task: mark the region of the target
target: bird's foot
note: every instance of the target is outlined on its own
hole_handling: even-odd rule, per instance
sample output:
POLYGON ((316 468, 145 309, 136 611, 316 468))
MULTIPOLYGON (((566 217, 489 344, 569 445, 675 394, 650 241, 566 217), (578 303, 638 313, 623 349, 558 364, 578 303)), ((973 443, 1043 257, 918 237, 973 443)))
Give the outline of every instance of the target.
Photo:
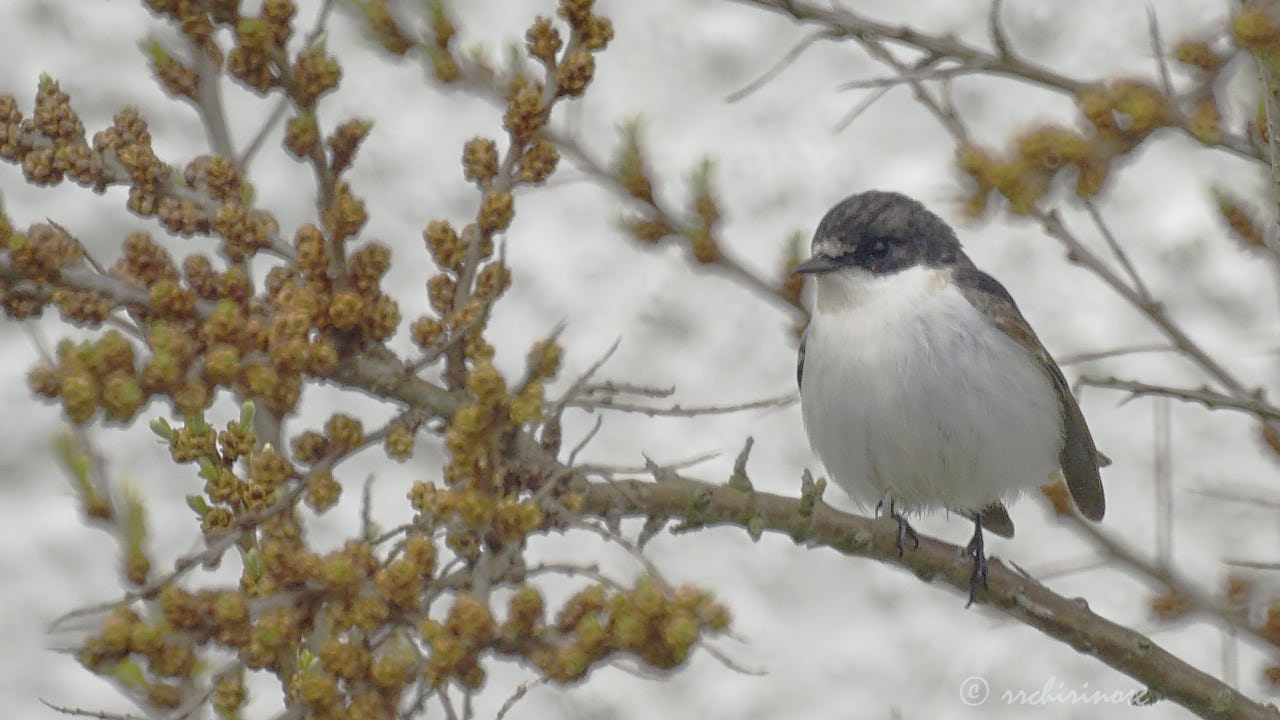
POLYGON ((888 516, 897 522, 896 546, 900 557, 903 556, 906 543, 909 539, 913 550, 919 548, 919 536, 904 516, 896 511, 892 497, 887 494, 878 502, 875 509, 875 516, 879 516, 887 501, 888 507, 888 516))
POLYGON ((973 559, 973 569, 970 577, 969 598, 965 608, 973 605, 980 585, 984 589, 988 589, 988 568, 987 559, 985 555, 981 520, 975 520, 975 532, 971 540, 965 549, 966 554, 973 559))

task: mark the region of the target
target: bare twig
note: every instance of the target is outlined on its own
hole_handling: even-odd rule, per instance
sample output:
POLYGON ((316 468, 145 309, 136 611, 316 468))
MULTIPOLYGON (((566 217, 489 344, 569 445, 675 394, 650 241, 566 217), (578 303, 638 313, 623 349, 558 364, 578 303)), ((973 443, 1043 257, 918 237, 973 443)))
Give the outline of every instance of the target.
POLYGON ((879 38, 941 57, 953 57, 968 65, 984 67, 986 71, 996 74, 1011 76, 1074 94, 1086 88, 1091 84, 1052 71, 1021 59, 1009 52, 1007 47, 994 52, 968 45, 951 35, 930 35, 905 26, 894 26, 872 20, 845 7, 825 7, 817 3, 800 0, 735 0, 741 3, 756 6, 789 16, 799 21, 818 24, 834 32, 862 39, 879 38))
POLYGON ((1280 562, 1270 562, 1254 561, 1231 559, 1225 559, 1223 563, 1233 566, 1253 569, 1270 570, 1280 569, 1280 562))
MULTIPOLYGON (((949 34, 930 34, 905 26, 896 26, 873 20, 845 6, 834 6, 814 0, 734 0, 740 3, 776 12, 804 23, 818 25, 834 35, 854 38, 865 44, 870 40, 882 40, 933 56, 936 60, 949 59, 987 74, 1007 77, 1073 96, 1102 83, 1068 76, 1023 59, 1011 51, 998 23, 999 3, 992 7, 992 29, 994 51, 969 44, 949 34)), ((1224 131, 1207 143, 1250 160, 1263 160, 1263 154, 1248 137, 1224 131)), ((1174 125, 1187 134, 1195 135, 1190 119, 1184 113, 1175 113, 1174 125)))
POLYGON ((1210 488, 1192 489, 1187 492, 1205 497, 1236 502, 1273 509, 1280 509, 1280 498, 1272 494, 1260 493, 1256 487, 1243 485, 1228 484, 1210 488))
POLYGON ((567 466, 573 467, 579 454, 589 443, 601 429, 603 422, 603 416, 597 416, 595 424, 590 431, 586 433, 576 446, 572 449, 566 461, 567 466))
POLYGON ((551 410, 547 414, 548 418, 559 416, 570 400, 577 396, 592 378, 615 353, 621 342, 620 337, 613 342, 609 348, 570 385, 559 399, 551 406, 551 410))
POLYGON ((1196 389, 1178 388, 1115 378, 1097 378, 1085 376, 1079 382, 1084 385, 1128 392, 1132 397, 1147 396, 1159 396, 1200 403, 1211 409, 1228 409, 1247 413, 1264 420, 1280 420, 1280 408, 1264 401, 1256 395, 1250 395, 1253 399, 1242 399, 1236 395, 1230 395, 1211 390, 1206 387, 1196 389))
POLYGON ((440 701, 446 717, 449 720, 459 720, 451 699, 448 693, 448 685, 443 685, 437 690, 436 694, 440 701))
MULTIPOLYGON (((632 466, 612 464, 599 464, 591 463, 575 466, 576 469, 585 474, 595 474, 611 476, 616 475, 643 475, 652 473, 652 466, 651 461, 643 465, 632 466)), ((661 464, 661 468, 671 470, 686 469, 719 457, 720 453, 716 452, 708 452, 684 459, 661 464)))
POLYGON ((900 85, 928 81, 952 79, 959 76, 982 73, 985 69, 963 66, 957 66, 944 68, 930 67, 881 78, 874 78, 866 80, 851 81, 837 86, 841 90, 869 89, 878 88, 890 88, 900 85))
POLYGON ((198 99, 195 105, 206 134, 210 149, 213 154, 232 161, 236 156, 221 99, 221 85, 222 75, 220 69, 204 51, 192 44, 191 49, 195 59, 198 81, 198 99))
POLYGON ((833 129, 837 132, 842 131, 850 125, 865 112, 888 93, 891 88, 890 86, 885 86, 870 94, 843 116, 836 124, 833 129))
POLYGON ((1095 204, 1091 199, 1085 198, 1083 203, 1099 231, 1129 277, 1138 296, 1148 303, 1152 303, 1152 296, 1131 262, 1128 255, 1120 245, 1095 204))
POLYGON ((732 103, 741 100, 765 85, 801 56, 805 50, 819 40, 839 37, 839 35, 829 30, 821 30, 808 35, 787 52, 782 58, 759 77, 726 97, 726 102, 732 103))
POLYGON ((1120 347, 1108 350, 1060 356, 1057 361, 1060 366, 1066 366, 1133 354, 1146 353, 1157 353, 1178 352, 1178 348, 1166 343, 1149 343, 1120 347))
POLYGON ((1236 629, 1255 642, 1258 647, 1274 652, 1277 648, 1259 629, 1251 623, 1246 615, 1219 602, 1179 576, 1171 566, 1149 561, 1145 559, 1115 538, 1105 533, 1093 524, 1077 516, 1067 518, 1076 530, 1090 539, 1114 560, 1157 583, 1163 588, 1186 599, 1195 611, 1215 618, 1236 629))
POLYGON ((1147 317, 1178 349, 1238 397, 1248 397, 1248 392, 1242 382, 1205 351, 1170 318, 1161 305, 1146 299, 1135 289, 1123 280, 1083 244, 1064 224, 1055 210, 1046 212, 1037 210, 1034 214, 1048 234, 1061 242, 1068 251, 1068 257, 1073 261, 1086 267, 1147 317))
POLYGON ((46 706, 60 713, 71 716, 95 718, 102 720, 148 720, 140 716, 127 713, 110 713, 102 711, 92 711, 53 704, 41 698, 40 702, 46 706))
POLYGON ((1155 402, 1154 453, 1153 473, 1154 477, 1155 497, 1154 508, 1156 515, 1156 549, 1158 561, 1161 566, 1168 567, 1173 566, 1173 495, 1171 449, 1171 422, 1169 398, 1162 397, 1155 402))
POLYGON ((707 406, 693 406, 685 407, 678 404, 660 407, 623 402, 608 398, 597 399, 585 398, 571 400, 565 405, 591 411, 604 410, 639 413, 652 417, 661 416, 685 418, 719 414, 726 414, 756 409, 784 407, 796 402, 799 398, 794 392, 786 395, 738 404, 707 406))
POLYGON ((660 398, 670 397, 676 390, 675 386, 660 387, 643 385, 621 381, 610 380, 599 383, 591 383, 583 385, 579 394, 583 396, 602 395, 633 395, 645 397, 660 398))
POLYGON ((526 695, 528 691, 546 684, 550 681, 546 677, 529 681, 520 684, 515 691, 504 703, 495 717, 495 720, 502 720, 514 705, 526 695))
POLYGON ((248 170, 250 164, 264 144, 267 138, 291 106, 289 99, 282 98, 277 101, 275 106, 238 158, 234 159, 236 164, 243 172, 248 170))
POLYGON ((988 15, 988 31, 993 44, 1001 58, 1010 59, 1014 56, 1001 20, 1001 13, 1003 4, 1002 0, 992 0, 988 15))
POLYGON ((762 668, 750 668, 735 661, 722 651, 715 647, 706 643, 701 643, 700 647, 727 668, 732 671, 751 676, 764 676, 768 675, 768 671, 762 668))
MULTIPOLYGON (((728 253, 727 248, 721 247, 717 261, 710 264, 700 264, 696 266, 715 272, 720 272, 759 295, 792 312, 807 313, 806 309, 774 284, 750 271, 742 262, 728 253)), ((606 164, 597 159, 584 148, 575 137, 548 127, 544 134, 561 149, 563 154, 581 170, 607 188, 624 198, 631 199, 615 172, 611 171, 606 164)), ((687 225, 677 219, 677 213, 668 209, 656 200, 652 210, 658 214, 656 219, 674 230, 687 225)))
POLYGON ((361 535, 366 541, 370 541, 374 539, 374 523, 372 517, 372 489, 375 477, 371 472, 366 478, 362 486, 361 507, 361 535))
POLYGON ((616 544, 628 552, 644 569, 645 574, 652 578, 665 595, 670 595, 673 591, 673 587, 665 578, 659 569, 644 553, 640 547, 623 536, 596 522, 583 520, 574 523, 575 527, 592 532, 600 536, 605 540, 616 544))
POLYGON ((616 590, 623 591, 627 589, 624 584, 602 573, 596 564, 582 565, 567 563, 541 563, 526 569, 526 575, 530 576, 549 573, 561 574, 572 577, 577 576, 586 577, 600 584, 606 585, 616 590))
POLYGON ((1155 10, 1151 5, 1147 5, 1148 27, 1152 48, 1157 64, 1159 76, 1162 88, 1165 94, 1172 97, 1174 94, 1174 90, 1159 29, 1158 20, 1155 10))

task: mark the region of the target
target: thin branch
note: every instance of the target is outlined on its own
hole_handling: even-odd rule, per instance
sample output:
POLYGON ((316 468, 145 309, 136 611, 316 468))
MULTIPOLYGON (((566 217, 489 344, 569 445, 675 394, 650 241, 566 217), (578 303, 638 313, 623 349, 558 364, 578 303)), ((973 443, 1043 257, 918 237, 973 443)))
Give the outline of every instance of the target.
POLYGON ((440 700, 443 709, 444 709, 447 720, 458 720, 458 716, 454 708, 448 693, 448 686, 444 685, 437 690, 437 696, 440 700))
POLYGON ((1157 16, 1154 8, 1149 3, 1146 8, 1148 19, 1148 28, 1152 47, 1156 60, 1162 88, 1165 94, 1171 97, 1175 94, 1159 29, 1157 16))
POLYGON ((597 416, 595 424, 592 428, 579 442, 571 451, 566 461, 567 466, 573 467, 579 454, 589 443, 594 438, 601 428, 603 423, 603 416, 597 416))
POLYGON ((1092 199, 1084 198, 1083 203, 1099 231, 1129 277, 1137 294, 1147 303, 1152 303, 1152 297, 1147 287, 1131 262, 1127 254, 1117 241, 1092 199))
MULTIPOLYGON (((488 321, 487 306, 485 311, 480 313, 462 325, 443 335, 431 344, 423 349, 421 357, 407 364, 407 371, 415 374, 423 368, 434 363, 450 351, 461 345, 472 331, 488 321)), ((486 305, 491 302, 493 298, 486 298, 486 305)))
POLYGON ((1151 343, 1113 348, 1115 349, 1061 356, 1057 361, 1059 366, 1066 366, 1110 358, 1143 353, 1155 353, 1178 352, 1179 348, 1165 343, 1151 343))
POLYGON ((1239 398, 1248 397, 1248 392, 1242 382, 1206 352, 1181 329, 1167 314, 1162 305, 1145 299, 1135 288, 1131 287, 1085 246, 1064 224, 1056 211, 1037 211, 1032 214, 1040 221, 1046 233, 1055 238, 1067 248, 1069 259, 1087 268, 1146 316, 1178 349, 1239 398))
POLYGON ((583 386, 579 394, 584 396, 599 395, 620 395, 624 394, 655 398, 664 398, 669 397, 675 393, 676 389, 674 385, 663 387, 642 385, 623 381, 615 381, 611 380, 598 383, 591 383, 583 386))
MULTIPOLYGON (((917 100, 932 112, 939 121, 953 136, 958 142, 969 136, 967 131, 954 109, 935 99, 927 90, 920 81, 908 79, 907 83, 912 89, 917 100)), ((908 65, 898 60, 883 44, 877 36, 869 35, 855 35, 855 39, 877 60, 891 67, 899 74, 909 74, 920 67, 935 62, 943 56, 932 53, 914 67, 908 65)))
POLYGON ((985 69, 963 66, 942 68, 931 67, 880 78, 847 82, 837 86, 839 90, 848 90, 882 88, 890 88, 906 84, 917 82, 952 79, 959 76, 982 73, 985 69))
POLYGON ((549 682, 549 678, 540 678, 535 680, 525 682, 520 684, 512 695, 504 703, 495 717, 495 720, 502 720, 514 705, 520 700, 525 697, 529 690, 545 685, 549 682))
POLYGON ((1274 509, 1280 509, 1280 499, 1273 495, 1267 495, 1259 493, 1257 488, 1232 484, 1228 484, 1223 486, 1189 490, 1190 493, 1214 499, 1245 503, 1251 505, 1274 509))
POLYGON ((1233 566, 1253 569, 1270 570, 1275 570, 1280 569, 1280 562, 1268 562, 1230 559, 1225 559, 1223 563, 1233 566))
POLYGON ((288 110, 292 104, 287 98, 280 98, 268 116, 240 155, 235 161, 237 167, 241 168, 242 172, 247 172, 250 164, 264 144, 267 138, 288 110))
POLYGON ((941 57, 954 57, 968 65, 983 66, 988 72, 1025 79, 1035 83, 1074 94, 1093 84, 1063 75, 1021 59, 1009 52, 1006 46, 1002 52, 992 52, 966 44, 951 35, 931 35, 906 26, 894 26, 872 20, 844 7, 828 7, 800 0, 735 0, 741 3, 755 6, 783 14, 800 21, 819 24, 833 32, 862 39, 879 38, 941 57))
POLYGON ((102 711, 93 711, 56 705, 43 699, 38 699, 42 704, 62 714, 79 717, 96 718, 100 720, 148 720, 146 718, 128 713, 110 713, 102 711))
POLYGON ((865 112, 888 93, 891 87, 886 86, 870 94, 841 118, 836 124, 833 129, 837 132, 843 131, 865 112))
POLYGON ((615 353, 621 342, 621 337, 618 337, 606 351, 573 382, 560 398, 551 406, 551 410, 547 414, 548 418, 558 416, 563 410, 571 399, 578 395, 591 379, 615 353))
POLYGON ((1171 446, 1171 428, 1170 405, 1168 398, 1158 398, 1155 404, 1154 441, 1154 460, 1153 467, 1155 494, 1154 510, 1156 514, 1156 548, 1159 565, 1170 568, 1173 563, 1173 492, 1171 446))
POLYGON ((1130 393, 1132 397, 1149 396, 1158 396, 1199 403, 1211 409, 1227 409, 1247 413, 1268 421, 1280 420, 1280 408, 1266 402, 1254 395, 1252 400, 1211 390, 1206 387, 1195 389, 1178 388, 1151 384, 1138 381, 1113 378, 1097 378, 1085 376, 1081 378, 1080 384, 1096 387, 1122 391, 1130 393))
MULTIPOLYGON (((1011 51, 998 22, 999 2, 992 7, 992 22, 994 51, 966 43, 950 34, 930 34, 905 26, 896 26, 873 20, 848 8, 817 1, 799 0, 733 0, 739 3, 775 12, 801 22, 820 26, 833 34, 857 39, 865 44, 870 40, 880 39, 939 59, 953 59, 963 65, 991 75, 1007 77, 1075 97, 1085 90, 1101 85, 1101 80, 1083 80, 1058 73, 1049 68, 1027 61, 1011 51)), ((1264 160, 1263 152, 1247 137, 1222 131, 1209 144, 1250 160, 1264 160)), ((1189 117, 1179 112, 1174 119, 1174 127, 1195 136, 1189 117)))
POLYGON ((375 477, 371 472, 366 478, 362 486, 361 505, 361 535, 366 541, 370 541, 374 539, 374 523, 372 517, 372 489, 375 477))
MULTIPOLYGON (((652 474, 653 465, 651 461, 646 458, 646 464, 632 466, 612 464, 600 464, 590 463, 574 466, 576 470, 585 474, 598 474, 603 476, 626 475, 641 475, 652 474)), ((719 457, 720 453, 713 451, 697 455, 684 459, 662 464, 659 467, 665 470, 673 470, 686 469, 719 457)))
POLYGON ((693 406, 685 407, 678 404, 667 406, 652 406, 618 401, 611 398, 596 399, 586 398, 570 400, 565 405, 569 407, 574 407, 591 411, 600 410, 641 413, 650 417, 664 416, 669 417, 683 417, 688 418, 708 415, 727 414, 755 409, 784 407, 798 402, 798 397, 794 392, 781 396, 737 404, 704 406, 693 406))
POLYGON ((703 643, 699 646, 728 669, 745 675, 762 677, 768 675, 768 671, 762 668, 752 668, 742 665, 728 657, 724 652, 706 643, 703 643))
POLYGON ((652 578, 665 595, 670 595, 674 588, 665 578, 657 566, 646 556, 641 548, 620 534, 595 522, 583 521, 573 523, 574 527, 592 532, 600 536, 605 540, 620 546, 629 554, 644 568, 645 574, 652 578))
POLYGON ((759 77, 726 97, 726 102, 730 103, 737 102, 763 87, 801 56, 806 49, 819 40, 838 38, 840 34, 827 30, 821 30, 808 35, 789 51, 782 58, 759 77))
MULTIPOLYGON (((740 284, 794 313, 806 314, 807 310, 773 284, 749 270, 742 262, 728 253, 728 248, 721 246, 717 262, 696 266, 715 272, 721 272, 740 284)), ((590 154, 574 137, 549 127, 544 131, 544 135, 558 146, 566 158, 586 174, 620 197, 633 201, 615 172, 611 171, 607 165, 590 154)), ((666 208, 656 198, 651 210, 657 214, 657 220, 676 231, 687 224, 676 220, 677 214, 666 208)))
POLYGON ((1105 533, 1095 525, 1075 515, 1066 518, 1076 530, 1090 539, 1112 559, 1157 583, 1165 589, 1186 599, 1194 610, 1215 618, 1230 626, 1234 627, 1267 651, 1276 652, 1276 646, 1259 628, 1253 625, 1245 614, 1219 602, 1179 576, 1171 566, 1149 561, 1115 538, 1105 533))
POLYGON ((1001 13, 1003 4, 1002 0, 992 0, 988 15, 988 31, 993 44, 1001 58, 1010 59, 1014 56, 1001 20, 1001 13))
POLYGON ((579 576, 586 577, 600 584, 605 585, 619 591, 629 590, 624 584, 602 573, 597 565, 579 565, 568 563, 540 563, 529 568, 525 571, 525 575, 530 577, 541 574, 552 573, 565 575, 570 577, 579 576))
POLYGON ((195 59, 198 87, 196 107, 208 141, 210 150, 215 155, 231 161, 236 157, 221 99, 221 89, 220 84, 223 76, 220 69, 204 51, 192 44, 191 46, 195 59))

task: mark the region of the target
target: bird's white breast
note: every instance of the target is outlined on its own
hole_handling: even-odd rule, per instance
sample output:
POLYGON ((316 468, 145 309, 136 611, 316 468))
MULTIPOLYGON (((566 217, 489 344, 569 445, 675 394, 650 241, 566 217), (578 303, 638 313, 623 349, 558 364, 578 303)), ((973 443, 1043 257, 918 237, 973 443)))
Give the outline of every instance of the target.
POLYGON ((1058 467, 1063 431, 1060 401, 1050 378, 1029 353, 972 307, 949 279, 949 271, 916 267, 887 276, 854 269, 819 276, 814 314, 808 329, 801 392, 803 418, 810 442, 833 480, 861 504, 875 504, 888 490, 900 510, 940 508, 972 512, 1047 482, 1058 467))

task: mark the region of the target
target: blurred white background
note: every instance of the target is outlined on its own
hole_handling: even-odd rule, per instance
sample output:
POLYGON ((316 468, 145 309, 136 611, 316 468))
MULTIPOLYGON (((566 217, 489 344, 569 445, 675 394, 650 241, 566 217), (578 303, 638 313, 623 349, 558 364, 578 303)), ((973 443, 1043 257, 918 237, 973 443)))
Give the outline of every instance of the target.
MULTIPOLYGON (((1160 339, 1142 318, 1088 273, 1065 262, 1061 248, 1030 223, 964 221, 950 138, 903 88, 895 89, 842 132, 834 127, 869 91, 839 91, 839 83, 885 75, 854 43, 818 42, 764 88, 733 104, 725 97, 760 76, 809 32, 780 17, 726 0, 597 1, 617 33, 584 100, 558 108, 555 122, 575 130, 598 158, 612 153, 621 121, 640 116, 658 193, 670 203, 683 203, 689 173, 702 157, 714 158, 726 250, 762 275, 777 277, 791 232, 810 233, 827 208, 853 192, 876 187, 910 193, 954 223, 974 260, 1006 285, 1051 352, 1058 357, 1160 339)), ((1091 658, 904 572, 769 536, 755 544, 737 528, 657 537, 647 551, 670 580, 713 587, 734 613, 735 639, 717 643, 735 661, 768 674, 744 677, 699 652, 684 669, 658 682, 606 668, 572 689, 535 688, 507 717, 642 718, 1137 717, 1151 712, 1123 705, 1009 705, 999 698, 1005 690, 1134 691, 1139 685, 1091 658), (961 684, 973 676, 988 682, 992 696, 977 709, 961 703, 961 684)), ((718 275, 696 272, 675 248, 640 249, 616 228, 622 203, 565 162, 548 188, 520 192, 506 247, 515 279, 489 332, 503 368, 516 373, 531 342, 565 321, 566 377, 574 377, 621 337, 605 376, 676 388, 681 403, 729 403, 777 395, 794 389, 794 318, 718 275)), ((62 421, 57 408, 32 400, 23 378, 38 356, 29 329, 51 345, 68 332, 54 317, 31 324, 0 323, 0 704, 10 716, 52 716, 38 699, 69 707, 133 711, 109 686, 50 648, 47 622, 69 609, 119 596, 117 545, 82 522, 49 446, 62 421)), ((1263 262, 1237 249, 1213 216, 1209 186, 1216 182, 1263 198, 1264 173, 1175 135, 1160 135, 1112 183, 1099 205, 1155 293, 1193 337, 1252 384, 1275 386, 1276 280, 1263 262)), ((371 212, 363 236, 389 243, 396 253, 388 281, 409 320, 427 308, 423 285, 431 270, 419 233, 432 217, 464 223, 479 200, 458 166, 463 141, 477 133, 501 137, 501 110, 464 92, 437 89, 417 65, 385 59, 340 12, 331 20, 328 47, 343 63, 344 83, 320 105, 323 124, 357 116, 377 119, 348 178, 371 212)), ((149 78, 140 38, 174 41, 175 33, 132 1, 5 0, 0 28, 0 87, 29 112, 40 72, 58 79, 92 134, 126 104, 140 108, 162 159, 179 163, 208 149, 192 108, 166 98, 149 78)), ((1274 509, 1205 498, 1194 491, 1237 482, 1270 487, 1276 471, 1248 418, 1173 406, 1174 558, 1182 574, 1214 592, 1221 586, 1223 557, 1273 560, 1278 538, 1274 509)), ((695 477, 724 480, 745 437, 756 438, 749 472, 757 488, 795 495, 804 466, 819 472, 794 408, 685 420, 610 416, 583 458, 603 462, 671 461, 714 450, 722 455, 689 471, 695 477)), ((1145 5, 1124 0, 1007 1, 1003 16, 1015 50, 1083 80, 1119 75, 1154 78, 1145 5)), ((1158 624, 1147 609, 1154 587, 1114 569, 1093 568, 1048 579, 1057 592, 1085 597, 1097 612, 1149 634, 1164 647, 1259 699, 1270 699, 1261 654, 1204 621, 1158 624)), ((1089 388, 1080 399, 1099 446, 1116 461, 1104 473, 1109 511, 1102 528, 1149 557, 1154 551, 1154 403, 1089 388)), ((196 546, 195 521, 181 499, 202 486, 192 466, 176 467, 141 422, 136 428, 92 430, 115 478, 126 478, 148 494, 156 569, 196 546)), ((160 227, 126 213, 120 188, 99 197, 77 186, 34 189, 8 164, 0 166, 0 196, 16 227, 53 218, 79 236, 104 263, 114 262, 125 233, 160 227)), ((416 458, 401 467, 373 454, 344 466, 345 502, 315 525, 318 544, 333 544, 357 525, 359 483, 374 472, 376 515, 387 527, 408 517, 404 492, 414 479, 436 479, 441 460, 434 439, 419 440, 416 458)), ((955 100, 978 139, 1000 146, 1015 129, 1044 117, 1073 122, 1068 100, 995 77, 957 80, 955 100)), ((1038 574, 1088 564, 1098 552, 1054 519, 1038 496, 1013 506, 1016 540, 991 539, 988 551, 1038 574)), ((538 14, 552 15, 554 0, 472 0, 454 3, 460 42, 500 56, 538 14)), ((276 213, 286 238, 314 212, 297 188, 309 185, 309 171, 280 152, 277 131, 251 169, 260 204, 276 213)), ((985 43, 986 2, 857 2, 872 17, 985 43)), ((1190 386, 1206 381, 1183 361, 1151 353, 1065 368, 1070 380, 1087 371, 1190 386)), ((1169 40, 1222 25, 1229 3, 1150 2, 1169 40)), ((540 539, 533 554, 594 559, 622 579, 637 573, 635 565, 586 536, 540 539)), ((355 408, 372 428, 391 413, 328 387, 310 391, 298 427, 313 427, 337 407, 355 408)), ((276 103, 226 89, 234 139, 242 148, 276 103)), ((525 673, 511 668, 492 673, 478 715, 491 718, 525 673)), ((936 515, 916 522, 918 529, 961 544, 969 537, 968 521, 936 515)), ((320 3, 301 0, 296 28, 309 28, 320 3)), ((214 247, 208 239, 171 241, 173 254, 214 247)), ((569 447, 595 419, 580 416, 565 429, 569 447)), ((1103 247, 1084 219, 1068 214, 1070 226, 1103 247)), ((209 415, 223 425, 234 410, 223 401, 209 415)), ((825 498, 839 508, 854 509, 834 487, 825 498)), ((1190 716, 1163 703, 1160 717, 1190 716)), ((394 346, 408 351, 407 324, 394 346)), ((152 404, 145 419, 168 411, 152 404)))

